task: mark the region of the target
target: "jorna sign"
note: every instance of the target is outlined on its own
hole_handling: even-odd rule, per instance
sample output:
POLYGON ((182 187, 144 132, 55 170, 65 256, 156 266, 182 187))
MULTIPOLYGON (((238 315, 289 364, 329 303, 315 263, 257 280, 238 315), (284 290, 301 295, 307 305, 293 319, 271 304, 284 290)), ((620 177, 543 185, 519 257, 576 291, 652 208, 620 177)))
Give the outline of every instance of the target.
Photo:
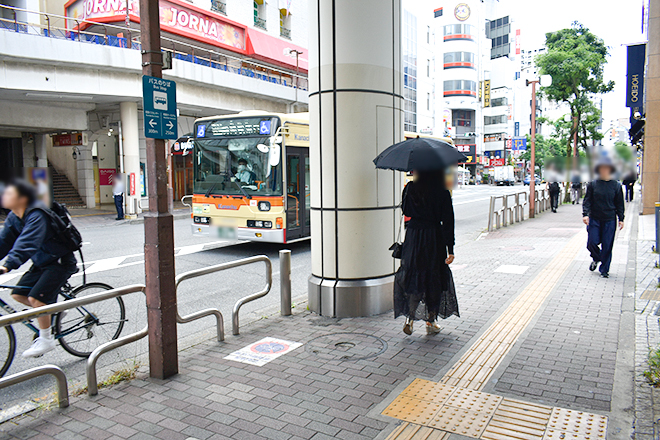
MULTIPOLYGON (((160 14, 160 23, 162 30, 219 47, 224 47, 239 52, 246 53, 246 28, 210 11, 206 11, 191 4, 174 0, 160 0, 159 4, 160 14)), ((125 20, 126 12, 126 0, 71 0, 65 6, 65 14, 73 19, 103 22, 117 22, 125 20)), ((129 14, 131 21, 137 22, 139 18, 139 0, 129 0, 129 14)), ((69 26, 76 26, 76 23, 69 23, 69 26)))

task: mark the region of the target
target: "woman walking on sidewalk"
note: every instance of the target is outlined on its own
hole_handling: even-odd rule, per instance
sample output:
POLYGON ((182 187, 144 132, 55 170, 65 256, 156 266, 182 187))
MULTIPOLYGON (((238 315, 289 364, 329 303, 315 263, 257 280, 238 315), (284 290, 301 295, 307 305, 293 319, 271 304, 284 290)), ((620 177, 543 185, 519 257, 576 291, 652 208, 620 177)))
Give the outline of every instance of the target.
POLYGON ((622 187, 620 183, 612 178, 615 171, 613 163, 607 158, 603 158, 596 166, 595 170, 599 177, 588 185, 583 204, 583 222, 587 225, 588 237, 587 249, 591 252, 592 261, 589 268, 593 272, 600 265, 601 277, 608 278, 617 223, 617 216, 619 229, 623 229, 625 208, 622 187))
POLYGON ((407 184, 403 193, 403 214, 411 219, 407 225, 405 240, 403 244, 401 267, 395 276, 394 299, 395 318, 402 315, 406 316, 403 332, 409 335, 413 333, 413 320, 425 320, 427 334, 436 334, 441 330, 436 321, 438 317, 445 319, 452 315, 459 316, 458 306, 452 274, 448 266, 454 259, 454 216, 451 195, 447 189, 444 172, 421 172, 416 175, 416 180, 407 184))

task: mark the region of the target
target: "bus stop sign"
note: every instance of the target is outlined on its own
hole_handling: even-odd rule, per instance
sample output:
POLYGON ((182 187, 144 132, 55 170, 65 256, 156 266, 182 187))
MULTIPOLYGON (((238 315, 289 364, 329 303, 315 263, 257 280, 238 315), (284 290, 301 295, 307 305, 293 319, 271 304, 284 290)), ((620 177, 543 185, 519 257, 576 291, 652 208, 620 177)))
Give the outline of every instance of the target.
POLYGON ((146 138, 163 139, 177 139, 177 121, 176 84, 174 81, 143 75, 143 94, 144 128, 146 138))

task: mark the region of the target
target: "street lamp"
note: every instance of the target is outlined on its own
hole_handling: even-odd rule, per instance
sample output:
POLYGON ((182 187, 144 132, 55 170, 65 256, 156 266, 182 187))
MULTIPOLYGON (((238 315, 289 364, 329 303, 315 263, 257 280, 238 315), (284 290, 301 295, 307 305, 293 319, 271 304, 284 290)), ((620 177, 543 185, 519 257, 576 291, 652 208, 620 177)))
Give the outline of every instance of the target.
POLYGON ((537 83, 544 87, 549 87, 552 83, 552 77, 549 75, 541 75, 540 79, 531 81, 526 79, 526 86, 532 85, 531 123, 531 166, 529 208, 529 217, 531 218, 535 217, 535 148, 536 126, 536 85, 537 83))
POLYGON ((291 56, 295 56, 296 60, 296 70, 295 93, 295 97, 296 105, 298 101, 299 75, 299 56, 304 53, 295 49, 293 49, 289 52, 291 56))

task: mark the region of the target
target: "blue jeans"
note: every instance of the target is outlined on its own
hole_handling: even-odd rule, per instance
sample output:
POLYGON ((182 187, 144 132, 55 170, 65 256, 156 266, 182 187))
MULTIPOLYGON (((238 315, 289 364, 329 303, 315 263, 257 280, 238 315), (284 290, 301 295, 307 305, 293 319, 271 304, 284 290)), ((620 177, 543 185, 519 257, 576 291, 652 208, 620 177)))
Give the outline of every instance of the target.
POLYGON ((114 195, 114 199, 115 205, 117 212, 117 217, 118 219, 122 219, 124 218, 123 205, 123 195, 114 195))
POLYGON ((617 224, 617 220, 607 221, 601 221, 590 218, 588 228, 588 239, 587 248, 590 252, 593 260, 601 263, 599 270, 602 273, 609 273, 610 266, 612 258, 612 252, 617 224))

